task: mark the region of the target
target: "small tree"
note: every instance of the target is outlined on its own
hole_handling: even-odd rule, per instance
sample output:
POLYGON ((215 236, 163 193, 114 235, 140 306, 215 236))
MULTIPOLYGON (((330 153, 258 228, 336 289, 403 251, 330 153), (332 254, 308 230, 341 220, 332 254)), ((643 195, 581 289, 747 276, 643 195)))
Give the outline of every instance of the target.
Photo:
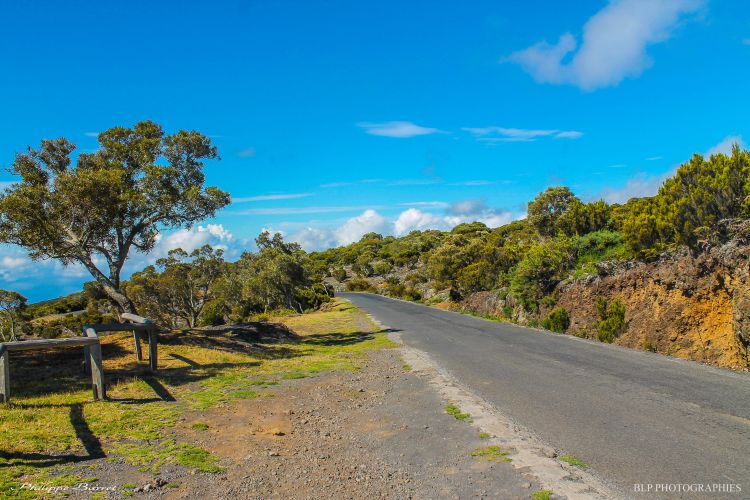
POLYGON ((146 253, 153 248, 159 230, 190 225, 210 216, 229 203, 229 194, 212 187, 204 187, 203 160, 217 158, 217 152, 209 138, 195 131, 181 131, 167 136, 159 125, 145 120, 132 128, 114 127, 98 135, 100 149, 94 153, 80 153, 73 168, 71 156, 76 147, 66 139, 43 140, 39 149, 18 154, 10 171, 22 179, 0 195, 0 241, 25 247, 33 259, 58 259, 64 264, 80 263, 91 273, 108 297, 124 312, 135 312, 134 304, 121 289, 120 274, 131 249, 146 253))
POLYGON ((580 202, 571 191, 568 187, 550 187, 535 197, 535 199, 528 203, 528 222, 537 229, 541 235, 552 236, 556 234, 558 230, 558 219, 564 214, 573 206, 582 206, 580 202))
POLYGON ((16 341, 20 322, 19 313, 27 306, 27 299, 22 295, 14 291, 0 290, 0 335, 4 341, 8 340, 12 341, 16 341))

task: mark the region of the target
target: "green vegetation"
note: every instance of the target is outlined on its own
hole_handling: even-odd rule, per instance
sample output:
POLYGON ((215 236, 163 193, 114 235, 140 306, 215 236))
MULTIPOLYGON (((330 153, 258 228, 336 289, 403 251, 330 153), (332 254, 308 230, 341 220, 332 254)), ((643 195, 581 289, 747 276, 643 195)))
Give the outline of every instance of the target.
POLYGON ((596 304, 597 312, 599 319, 596 324, 597 332, 597 337, 600 341, 610 343, 612 342, 623 333, 626 327, 625 316, 625 307, 618 298, 611 302, 602 297, 597 297, 596 304))
POLYGON ((485 432, 483 432, 479 434, 479 438, 482 439, 488 439, 490 436, 490 434, 485 432))
POLYGON ((552 491, 550 490, 540 490, 533 492, 531 495, 531 499, 534 500, 550 500, 552 495, 552 491))
MULTIPOLYGON (((199 472, 216 473, 222 470, 217 458, 208 451, 175 438, 172 430, 187 414, 221 405, 230 405, 239 399, 272 395, 269 391, 280 380, 297 378, 330 370, 356 370, 369 350, 394 346, 386 334, 363 322, 364 318, 350 303, 336 300, 324 311, 278 318, 279 323, 231 327, 218 331, 164 332, 160 345, 160 370, 155 374, 148 373, 143 365, 134 365, 132 336, 124 332, 103 337, 104 367, 108 376, 110 401, 92 402, 88 381, 64 351, 55 351, 41 359, 31 353, 19 353, 13 358, 17 384, 12 404, 2 406, 0 413, 0 440, 6 443, 0 463, 0 497, 23 482, 81 481, 91 474, 86 465, 70 458, 71 453, 124 460, 144 471, 157 473, 164 464, 172 464, 199 472)), ((189 426, 198 431, 206 431, 212 423, 198 421, 189 426)))
POLYGON ((543 328, 560 333, 565 333, 570 325, 570 318, 565 308, 559 307, 552 310, 552 311, 549 315, 542 323, 543 328))
POLYGON ((572 455, 571 454, 561 455, 560 460, 571 465, 585 470, 588 466, 584 462, 572 455))
POLYGON ((27 152, 17 154, 10 171, 21 178, 0 195, 0 242, 24 246, 34 259, 55 258, 65 264, 78 263, 89 271, 112 302, 122 311, 135 312, 134 304, 121 290, 120 273, 132 248, 145 252, 154 247, 160 229, 187 226, 211 216, 230 202, 229 194, 204 185, 203 161, 218 158, 217 151, 209 138, 195 131, 182 130, 167 136, 160 125, 144 120, 132 128, 115 127, 98 134, 99 147, 93 152, 81 152, 74 157, 75 145, 65 138, 42 140, 39 149, 29 148, 27 152))
POLYGON ((486 461, 495 462, 510 462, 513 460, 506 456, 510 453, 507 451, 501 450, 499 446, 494 445, 490 445, 482 448, 478 448, 471 453, 471 456, 480 458, 486 461))
POLYGON ((468 413, 462 412, 461 408, 451 404, 445 405, 445 412, 453 417, 457 420, 462 421, 468 421, 472 416, 468 413))

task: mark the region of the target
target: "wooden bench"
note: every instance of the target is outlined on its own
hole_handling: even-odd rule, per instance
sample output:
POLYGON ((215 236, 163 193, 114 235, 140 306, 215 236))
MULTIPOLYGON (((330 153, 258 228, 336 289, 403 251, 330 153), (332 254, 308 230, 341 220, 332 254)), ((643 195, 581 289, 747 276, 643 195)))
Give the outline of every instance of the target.
POLYGON ((0 343, 0 402, 8 402, 10 398, 10 377, 9 366, 10 358, 9 353, 15 351, 64 348, 68 347, 83 346, 85 351, 87 367, 89 365, 92 378, 93 395, 95 400, 106 399, 106 392, 103 372, 100 339, 94 330, 88 329, 85 337, 77 337, 58 339, 46 339, 6 342, 0 343))

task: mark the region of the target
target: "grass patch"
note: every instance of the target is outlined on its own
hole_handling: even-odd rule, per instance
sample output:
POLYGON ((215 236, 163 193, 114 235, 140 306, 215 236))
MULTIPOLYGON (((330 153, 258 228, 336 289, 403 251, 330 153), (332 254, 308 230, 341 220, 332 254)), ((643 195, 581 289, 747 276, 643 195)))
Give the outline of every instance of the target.
POLYGON ((490 435, 489 433, 483 432, 479 434, 479 438, 482 439, 489 439, 490 435))
POLYGON ((582 461, 576 457, 569 454, 560 456, 560 460, 571 465, 585 470, 588 466, 582 461))
POLYGON ((486 461, 495 462, 510 462, 513 460, 507 456, 510 452, 502 450, 499 446, 492 445, 481 448, 478 448, 471 453, 471 457, 476 457, 486 461))
POLYGON ((209 429, 209 425, 205 423, 199 422, 197 423, 192 424, 191 428, 195 430, 203 431, 207 431, 209 429))
POLYGON ((534 500, 549 500, 551 499, 552 491, 550 490, 540 490, 533 492, 531 495, 531 499, 534 500))
MULTIPOLYGON (((170 439, 166 431, 176 425, 186 411, 229 405, 238 400, 273 395, 265 389, 284 379, 296 379, 331 370, 356 370, 371 350, 396 346, 374 324, 348 302, 337 299, 328 310, 301 315, 288 315, 260 325, 229 327, 225 330, 199 330, 166 333, 160 336, 158 373, 149 374, 146 363, 136 363, 131 334, 124 332, 101 337, 109 402, 91 402, 90 378, 81 374, 81 350, 76 348, 37 353, 19 353, 13 357, 13 403, 0 405, 0 439, 4 444, 0 465, 0 497, 16 495, 35 497, 35 493, 18 489, 23 482, 82 481, 77 476, 61 474, 74 468, 64 457, 94 451, 112 461, 123 459, 143 470, 157 473, 162 464, 175 464, 199 472, 218 472, 222 468, 208 451, 170 439)), ((74 467, 86 467, 85 462, 74 467)))
POLYGON ((402 365, 403 370, 407 372, 408 372, 412 371, 412 367, 408 364, 406 364, 406 363, 402 365))
POLYGON ((469 421, 472 416, 468 413, 464 412, 458 407, 452 404, 445 405, 445 412, 453 417, 457 420, 462 421, 469 421))

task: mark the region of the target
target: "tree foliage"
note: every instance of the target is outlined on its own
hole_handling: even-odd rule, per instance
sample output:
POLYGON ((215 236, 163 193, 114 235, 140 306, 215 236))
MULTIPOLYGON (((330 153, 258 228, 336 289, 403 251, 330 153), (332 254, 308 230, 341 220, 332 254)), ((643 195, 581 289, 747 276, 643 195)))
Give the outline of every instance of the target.
POLYGON ((203 161, 217 158, 217 152, 209 138, 197 132, 183 130, 168 136, 155 122, 143 121, 131 128, 115 127, 98 134, 99 149, 92 153, 80 152, 73 166, 74 144, 63 138, 42 141, 40 147, 17 155, 10 171, 21 179, 0 195, 0 242, 16 244, 25 247, 33 259, 58 259, 64 264, 79 263, 85 267, 122 311, 134 312, 134 304, 121 290, 120 273, 131 250, 147 252, 153 248, 159 230, 190 225, 212 215, 229 202, 229 195, 214 187, 204 187, 203 161))
POLYGON ((0 337, 4 341, 16 341, 20 332, 20 324, 22 320, 21 314, 27 305, 27 299, 18 292, 5 290, 0 290, 0 337))

